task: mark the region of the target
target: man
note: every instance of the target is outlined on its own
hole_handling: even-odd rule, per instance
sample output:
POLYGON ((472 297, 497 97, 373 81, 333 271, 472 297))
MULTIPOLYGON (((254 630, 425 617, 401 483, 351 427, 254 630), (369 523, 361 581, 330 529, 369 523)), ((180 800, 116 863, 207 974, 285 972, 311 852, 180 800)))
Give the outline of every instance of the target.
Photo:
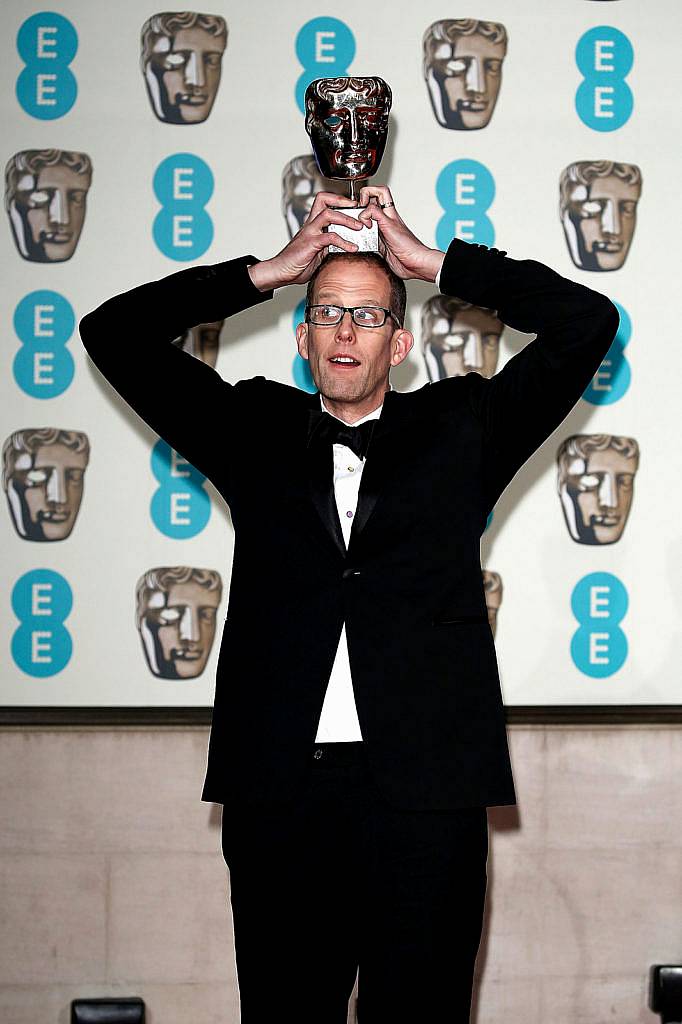
POLYGON ((186 459, 211 478, 230 506, 236 536, 229 602, 220 652, 204 799, 223 803, 222 849, 229 870, 242 1024, 279 1020, 288 1009, 299 1023, 343 1024, 357 971, 359 1022, 467 1022, 485 898, 488 806, 515 803, 494 645, 486 609, 479 545, 489 511, 516 471, 570 411, 601 364, 619 325, 617 309, 607 298, 533 261, 504 259, 507 254, 454 239, 446 254, 423 245, 402 221, 386 186, 369 186, 360 192, 363 224, 338 210, 352 201, 319 192, 304 226, 278 255, 261 263, 254 256, 188 269, 110 299, 79 323, 83 342, 97 365, 129 404, 186 459), (489 380, 474 372, 431 383, 409 394, 390 388, 390 369, 406 359, 414 340, 403 324, 406 279, 438 280, 441 291, 497 311, 502 322, 539 335, 489 380), (212 369, 170 344, 190 324, 227 317, 272 295, 279 286, 308 284, 306 320, 297 327, 297 344, 319 390, 313 394, 261 377, 228 384, 212 369), (326 227, 334 222, 360 230, 371 219, 378 223, 385 262, 364 252, 326 227), (186 414, 178 418, 166 392, 184 393, 186 414), (345 251, 325 259, 329 243, 345 251))

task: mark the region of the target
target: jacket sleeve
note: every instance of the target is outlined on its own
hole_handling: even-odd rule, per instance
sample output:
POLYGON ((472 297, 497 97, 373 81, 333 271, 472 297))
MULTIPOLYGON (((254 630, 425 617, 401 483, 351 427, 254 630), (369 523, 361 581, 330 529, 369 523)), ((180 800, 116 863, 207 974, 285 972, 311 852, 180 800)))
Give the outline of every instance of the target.
POLYGON ((192 267, 111 297, 79 320, 80 338, 92 361, 128 405, 180 455, 216 484, 225 482, 227 470, 225 463, 226 442, 252 398, 254 379, 239 381, 234 385, 223 380, 215 369, 172 343, 188 328, 229 317, 274 295, 257 289, 248 274, 248 265, 259 262, 255 256, 245 256, 217 264, 192 267))
MULTIPOLYGON (((601 363, 617 333, 620 318, 616 306, 605 295, 569 280, 538 261, 510 259, 503 251, 454 239, 448 248, 440 275, 440 292, 495 310, 500 321, 524 333, 535 332, 537 337, 516 354, 490 380, 473 371, 465 376, 471 408, 480 422, 488 452, 490 507, 526 460, 561 423, 581 397, 601 363)), ((451 387, 457 378, 449 378, 451 387)))

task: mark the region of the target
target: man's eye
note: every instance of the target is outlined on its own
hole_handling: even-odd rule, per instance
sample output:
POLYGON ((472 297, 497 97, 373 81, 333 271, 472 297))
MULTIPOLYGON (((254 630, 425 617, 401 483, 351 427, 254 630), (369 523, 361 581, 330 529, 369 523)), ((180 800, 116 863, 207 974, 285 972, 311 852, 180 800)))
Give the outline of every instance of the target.
POLYGON ((83 205, 85 201, 86 194, 86 190, 72 190, 69 194, 70 198, 75 205, 83 205))
POLYGON ((581 488, 585 490, 598 488, 601 479, 595 474, 584 474, 579 479, 579 484, 581 488))
POLYGON ((337 115, 331 115, 323 122, 329 127, 334 128, 338 126, 342 123, 342 119, 337 115))
POLYGON ((338 315, 338 307, 329 305, 319 307, 319 312, 326 317, 332 317, 338 315))
POLYGON ((50 196, 48 192, 44 190, 38 190, 29 194, 29 204, 35 207, 45 205, 49 202, 50 196))
POLYGON ((636 202, 632 200, 626 200, 622 202, 621 207, 624 214, 630 215, 634 215, 636 208, 636 202))
POLYGON ((67 478, 74 483, 78 483, 82 482, 84 475, 84 470, 80 468, 72 468, 67 471, 67 478))
POLYGON ((580 210, 581 217, 586 218, 597 216, 601 213, 602 205, 600 202, 592 200, 593 201, 588 200, 581 205, 580 210))
POLYGON ((499 342, 499 336, 495 334, 485 334, 484 337, 484 344, 487 346, 492 348, 497 346, 499 342))
POLYGON ((221 55, 214 53, 204 55, 205 63, 209 66, 214 68, 221 66, 221 55))

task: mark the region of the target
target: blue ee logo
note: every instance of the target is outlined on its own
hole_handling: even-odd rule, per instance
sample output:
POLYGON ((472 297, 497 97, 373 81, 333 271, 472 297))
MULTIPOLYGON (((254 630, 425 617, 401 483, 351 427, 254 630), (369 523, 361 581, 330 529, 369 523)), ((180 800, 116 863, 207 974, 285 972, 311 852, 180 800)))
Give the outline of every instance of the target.
POLYGON ((592 129, 603 132, 616 130, 627 122, 633 110, 633 94, 625 79, 632 67, 634 56, 632 44, 624 33, 610 26, 598 26, 587 31, 579 40, 575 51, 576 65, 584 77, 575 95, 576 112, 583 123, 592 129))
POLYGON ((474 160, 462 159, 453 161, 443 168, 436 182, 436 196, 444 212, 436 227, 436 246, 445 252, 454 237, 470 242, 492 246, 495 238, 494 228, 487 212, 495 197, 495 184, 491 172, 482 164, 474 160))
POLYGON ((297 58, 304 69, 296 84, 295 97, 299 109, 303 114, 305 91, 310 83, 317 78, 341 77, 348 75, 348 68, 355 55, 355 42, 353 34, 345 23, 333 17, 318 17, 308 22, 300 29, 296 38, 295 49, 297 58))
POLYGON ((158 248, 165 256, 178 261, 189 261, 201 257, 212 243, 214 231, 212 220, 204 208, 212 196, 214 188, 214 177, 209 167, 201 158, 189 153, 178 153, 168 157, 158 166, 153 179, 153 191, 162 208, 157 214, 153 226, 153 238, 158 248))
POLYGON ((159 440, 153 448, 151 458, 151 470, 159 485, 152 498, 150 506, 151 517, 158 530, 166 536, 176 539, 188 539, 203 531, 210 517, 210 499, 203 486, 206 478, 163 440, 159 440))
POLYGON ((63 669, 71 658, 73 646, 72 638, 63 623, 72 610, 73 600, 70 586, 61 575, 45 568, 32 570, 19 579, 12 590, 11 601, 13 611, 20 623, 11 640, 11 652, 15 663, 26 674, 36 677, 46 677, 54 675, 63 669))
POLYGON ((20 341, 20 347, 14 359, 13 370, 16 382, 24 392, 34 398, 47 399, 62 394, 71 384, 74 374, 74 360, 66 345, 74 331, 75 317, 70 303, 58 293, 50 290, 37 290, 26 295, 16 307, 13 320, 15 332, 20 341))
POLYGON ((631 379, 631 368, 624 354, 624 349, 630 340, 632 328, 630 317, 620 303, 614 302, 620 314, 620 322, 616 335, 597 372, 592 379, 582 397, 593 405, 604 405, 611 404, 622 398, 628 389, 631 379))
POLYGON ((627 592, 621 581, 615 576, 606 572, 594 572, 581 579, 574 588, 571 598, 571 607, 574 615, 580 625, 571 639, 571 656, 578 669, 586 675, 596 678, 603 678, 611 675, 621 668, 627 656, 628 650, 627 638, 620 626, 629 606, 627 592))
POLYGON ((76 31, 71 22, 62 15, 52 12, 41 12, 31 16, 22 24, 17 36, 17 50, 25 66, 18 76, 15 89, 18 102, 26 113, 38 119, 49 120, 61 117, 69 111, 75 102, 77 94, 77 82, 69 67, 78 50, 78 39, 76 31))

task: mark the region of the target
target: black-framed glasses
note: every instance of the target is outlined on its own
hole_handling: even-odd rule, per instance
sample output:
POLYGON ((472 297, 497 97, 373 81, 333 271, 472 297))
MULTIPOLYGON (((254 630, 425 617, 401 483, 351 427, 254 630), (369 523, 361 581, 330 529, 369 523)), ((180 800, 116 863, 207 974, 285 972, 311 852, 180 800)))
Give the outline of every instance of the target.
POLYGON ((360 327, 376 328, 384 325, 388 315, 400 326, 397 316, 388 309, 376 306, 368 306, 348 307, 329 304, 314 304, 306 307, 305 316, 306 322, 321 326, 330 326, 337 325, 342 319, 346 311, 350 313, 354 323, 360 327))

